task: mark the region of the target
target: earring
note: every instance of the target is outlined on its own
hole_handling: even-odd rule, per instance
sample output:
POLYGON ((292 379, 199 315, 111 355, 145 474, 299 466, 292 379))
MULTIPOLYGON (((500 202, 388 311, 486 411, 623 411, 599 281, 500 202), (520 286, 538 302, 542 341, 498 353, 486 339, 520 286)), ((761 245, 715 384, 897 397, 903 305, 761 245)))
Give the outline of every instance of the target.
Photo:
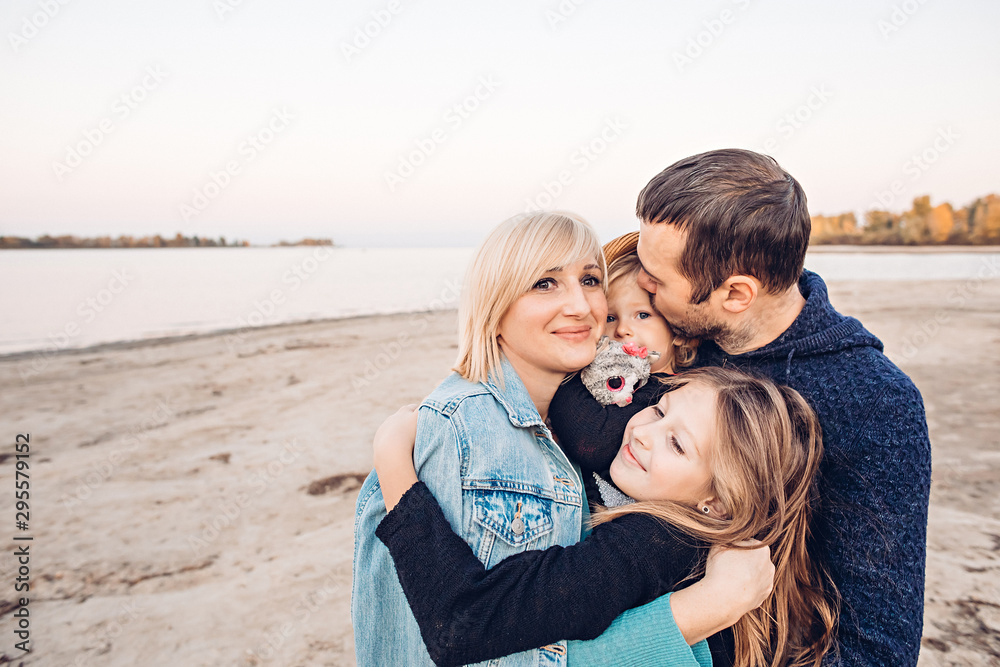
POLYGON ((710 513, 710 507, 706 505, 702 509, 703 513, 708 514, 710 513))

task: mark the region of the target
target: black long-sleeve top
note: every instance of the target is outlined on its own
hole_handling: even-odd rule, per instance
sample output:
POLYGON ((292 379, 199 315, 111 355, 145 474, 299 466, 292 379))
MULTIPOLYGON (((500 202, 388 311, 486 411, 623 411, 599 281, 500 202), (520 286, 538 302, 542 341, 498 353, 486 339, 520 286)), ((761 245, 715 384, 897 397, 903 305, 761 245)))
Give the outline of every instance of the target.
MULTIPOLYGON (((454 533, 427 487, 420 482, 407 492, 375 532, 390 550, 403 589, 432 659, 439 665, 458 665, 486 660, 541 646, 562 639, 591 639, 601 634, 619 614, 681 587, 683 581, 702 568, 707 550, 689 537, 648 516, 634 513, 596 527, 587 540, 575 545, 516 554, 487 571, 466 543, 454 533)), ((559 387, 548 410, 551 426, 566 454, 580 466, 589 500, 600 500, 592 472, 609 481, 608 469, 618 452, 627 422, 639 411, 657 402, 666 388, 654 377, 633 394, 633 402, 626 407, 600 405, 577 375, 559 387)), ((715 665, 732 665, 732 636, 729 630, 708 639, 715 665)))
POLYGON ((647 514, 633 513, 595 527, 585 540, 574 545, 522 552, 506 558, 488 571, 463 539, 455 534, 429 489, 420 481, 408 490, 378 526, 376 536, 387 546, 396 566, 398 577, 430 655, 437 665, 461 665, 495 658, 566 639, 592 639, 600 635, 619 614, 679 588, 703 562, 705 550, 695 545, 695 541, 647 514))
POLYGON ((594 398, 577 374, 562 384, 555 394, 549 408, 549 420, 560 445, 569 458, 580 466, 588 499, 592 502, 601 501, 593 476, 595 472, 606 480, 610 480, 609 468, 621 446, 623 436, 627 423, 636 413, 658 401, 666 388, 653 376, 633 394, 633 402, 621 408, 615 405, 603 406, 594 398))

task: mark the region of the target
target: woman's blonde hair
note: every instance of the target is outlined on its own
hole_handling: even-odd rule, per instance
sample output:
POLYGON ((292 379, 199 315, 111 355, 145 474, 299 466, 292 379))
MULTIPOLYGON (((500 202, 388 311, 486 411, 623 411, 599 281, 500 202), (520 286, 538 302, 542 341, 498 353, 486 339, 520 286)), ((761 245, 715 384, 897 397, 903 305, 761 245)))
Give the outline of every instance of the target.
POLYGON ((690 383, 699 383, 715 390, 717 430, 710 466, 712 473, 712 493, 726 511, 725 517, 712 517, 687 506, 667 501, 646 501, 597 512, 592 518, 596 525, 630 512, 648 513, 708 544, 732 547, 745 540, 756 539, 769 547, 776 567, 773 592, 761 607, 743 616, 733 627, 737 664, 758 667, 767 665, 820 666, 824 655, 833 648, 838 609, 836 589, 813 549, 809 521, 819 502, 816 477, 823 450, 820 425, 814 412, 797 391, 733 369, 708 367, 686 372, 663 381, 670 391, 690 383))
POLYGON ((500 322, 512 304, 525 293, 548 271, 555 267, 568 265, 585 258, 593 258, 599 267, 602 279, 607 271, 596 231, 581 217, 567 211, 522 214, 509 218, 494 229, 478 249, 466 274, 459 309, 459 351, 454 370, 470 381, 476 382, 487 381, 492 373, 502 387, 503 380, 500 364, 501 355, 497 334, 500 322))
MULTIPOLYGON (((626 280, 632 284, 638 284, 638 277, 641 267, 637 252, 631 252, 619 256, 612 260, 606 269, 608 270, 606 284, 609 291, 613 284, 620 280, 626 280)), ((700 340, 680 337, 674 333, 674 344, 671 350, 660 351, 662 355, 673 355, 671 366, 674 371, 689 367, 693 364, 700 340)))

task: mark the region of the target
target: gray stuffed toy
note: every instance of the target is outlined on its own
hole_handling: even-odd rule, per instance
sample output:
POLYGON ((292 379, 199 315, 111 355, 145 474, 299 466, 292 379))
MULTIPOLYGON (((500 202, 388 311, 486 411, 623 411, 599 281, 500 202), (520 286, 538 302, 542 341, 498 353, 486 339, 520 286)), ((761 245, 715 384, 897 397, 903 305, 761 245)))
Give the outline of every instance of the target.
POLYGON ((613 404, 622 407, 631 403, 633 393, 645 384, 649 377, 651 363, 659 358, 659 353, 650 351, 643 347, 639 347, 631 343, 624 344, 604 336, 599 343, 597 355, 592 363, 581 371, 581 379, 589 391, 604 406, 613 404))

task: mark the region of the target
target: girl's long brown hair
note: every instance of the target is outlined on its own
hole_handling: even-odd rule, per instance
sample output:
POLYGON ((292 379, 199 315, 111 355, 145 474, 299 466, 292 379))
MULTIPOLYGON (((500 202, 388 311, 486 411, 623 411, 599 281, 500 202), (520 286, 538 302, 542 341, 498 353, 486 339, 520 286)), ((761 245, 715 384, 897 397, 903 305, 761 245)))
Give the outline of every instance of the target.
POLYGON ((770 547, 775 569, 774 590, 761 607, 743 616, 734 626, 736 664, 754 667, 820 665, 825 654, 833 648, 838 613, 837 592, 823 565, 810 555, 810 519, 818 503, 817 472, 822 453, 821 428, 814 412, 798 392, 765 379, 724 368, 701 368, 663 380, 670 391, 692 382, 702 383, 717 392, 717 436, 710 466, 713 472, 712 492, 729 513, 723 518, 707 516, 691 507, 667 501, 646 501, 601 511, 592 516, 596 525, 630 512, 648 513, 709 544, 731 547, 744 540, 755 539, 770 547))

